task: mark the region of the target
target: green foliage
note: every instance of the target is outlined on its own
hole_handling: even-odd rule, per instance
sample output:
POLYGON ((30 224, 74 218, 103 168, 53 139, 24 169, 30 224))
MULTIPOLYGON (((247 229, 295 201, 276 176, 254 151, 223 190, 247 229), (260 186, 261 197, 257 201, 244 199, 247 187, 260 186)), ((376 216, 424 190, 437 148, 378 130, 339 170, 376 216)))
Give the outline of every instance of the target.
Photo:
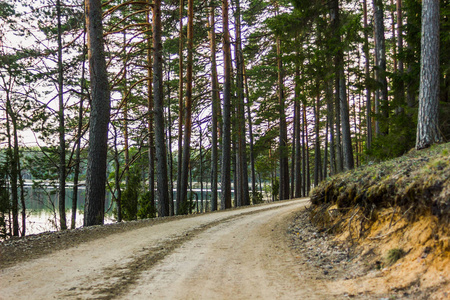
POLYGON ((405 251, 399 248, 395 248, 390 250, 389 250, 386 256, 386 261, 389 266, 390 266, 394 264, 401 258, 405 255, 405 251))
POLYGON ((122 215, 123 220, 127 221, 132 220, 136 220, 138 215, 138 202, 140 194, 141 188, 141 176, 139 170, 130 170, 129 174, 128 185, 122 193, 121 201, 122 215))
POLYGON ((273 198, 275 201, 278 200, 279 196, 279 190, 280 186, 279 179, 277 178, 275 179, 274 179, 272 187, 272 192, 273 198))
POLYGON ((391 123, 389 134, 377 136, 372 143, 372 148, 366 151, 366 153, 370 158, 383 161, 384 160, 398 157, 404 154, 414 147, 416 134, 416 126, 413 120, 414 118, 404 113, 399 114, 401 115, 393 116, 390 121, 391 123))
POLYGON ((194 193, 190 193, 190 197, 188 197, 187 201, 181 203, 180 208, 179 207, 180 211, 178 214, 180 215, 183 215, 191 213, 195 208, 196 204, 193 198, 196 194, 194 193))
POLYGON ((263 200, 263 196, 261 192, 257 191, 255 191, 251 193, 252 204, 254 205, 259 204, 264 202, 263 200))
POLYGON ((148 191, 140 196, 138 203, 139 209, 137 213, 137 217, 140 219, 156 218, 157 210, 151 200, 152 198, 152 191, 148 191))

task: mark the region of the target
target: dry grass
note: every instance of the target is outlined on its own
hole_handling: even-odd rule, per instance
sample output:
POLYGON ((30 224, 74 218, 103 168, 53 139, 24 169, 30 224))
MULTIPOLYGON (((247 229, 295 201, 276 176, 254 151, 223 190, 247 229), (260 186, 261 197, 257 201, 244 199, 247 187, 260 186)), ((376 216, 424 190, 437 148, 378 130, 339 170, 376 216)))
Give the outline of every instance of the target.
POLYGON ((384 284, 388 290, 403 290, 424 295, 424 299, 443 299, 450 294, 450 244, 449 240, 450 208, 450 142, 420 151, 412 150, 405 156, 378 164, 372 164, 328 179, 312 191, 311 196, 313 207, 310 218, 312 222, 325 231, 335 234, 335 239, 344 244, 355 257, 365 261, 368 274, 378 274, 375 279, 368 276, 360 278, 361 285, 354 291, 377 289, 384 284))

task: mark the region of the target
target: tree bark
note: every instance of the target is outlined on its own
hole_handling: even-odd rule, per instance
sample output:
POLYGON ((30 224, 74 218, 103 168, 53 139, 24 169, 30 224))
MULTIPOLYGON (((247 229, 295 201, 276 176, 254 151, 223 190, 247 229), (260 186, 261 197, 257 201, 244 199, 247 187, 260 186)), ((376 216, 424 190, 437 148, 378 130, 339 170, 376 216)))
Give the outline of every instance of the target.
POLYGON ((181 196, 182 165, 183 159, 183 153, 182 149, 183 143, 183 118, 184 114, 183 110, 184 88, 183 61, 183 50, 184 46, 183 37, 183 26, 184 4, 184 0, 180 0, 179 7, 179 66, 179 86, 178 103, 179 107, 178 122, 178 150, 177 173, 177 193, 176 210, 176 214, 179 214, 180 210, 180 205, 182 201, 181 196))
MULTIPOLYGON (((302 174, 304 174, 301 169, 301 161, 302 157, 301 148, 301 142, 300 138, 301 134, 301 113, 300 90, 300 63, 297 60, 295 70, 295 96, 294 109, 295 145, 294 144, 295 152, 295 186, 294 197, 298 198, 302 196, 301 190, 302 188, 302 174)), ((298 52, 297 55, 298 58, 298 52)))
POLYGON ((224 70, 223 99, 223 125, 222 138, 221 185, 222 192, 221 197, 221 209, 231 208, 231 57, 230 42, 228 22, 228 0, 222 0, 222 10, 223 32, 223 48, 224 70))
POLYGON ((103 224, 104 217, 105 190, 108 128, 110 113, 110 93, 104 52, 101 1, 99 0, 86 0, 85 4, 86 10, 86 19, 88 42, 87 40, 90 71, 91 87, 91 111, 89 131, 89 145, 88 160, 86 178, 86 199, 84 221, 84 226, 103 224))
POLYGON ((366 125, 367 129, 366 140, 366 149, 371 149, 372 139, 373 134, 372 131, 372 110, 371 95, 371 91, 369 83, 370 79, 370 69, 369 46, 368 24, 367 15, 367 1, 365 0, 363 2, 363 8, 364 30, 364 47, 363 45, 365 60, 365 83, 366 105, 366 125))
POLYGON ((245 90, 247 101, 247 116, 249 128, 249 136, 250 157, 251 174, 252 182, 252 196, 256 196, 257 191, 256 184, 255 162, 254 147, 253 128, 252 124, 251 111, 251 107, 247 77, 246 73, 245 62, 243 68, 244 72, 244 82, 245 90))
POLYGON ((65 188, 66 172, 66 160, 65 156, 66 152, 65 147, 65 134, 64 109, 63 86, 63 80, 64 76, 63 72, 62 53, 62 38, 61 15, 61 5, 60 0, 56 0, 57 18, 57 23, 58 35, 57 39, 58 49, 58 98, 59 108, 58 112, 59 126, 58 130, 59 132, 59 181, 58 188, 59 192, 58 197, 59 206, 60 226, 60 230, 66 230, 67 228, 65 208, 65 198, 66 192, 65 188))
POLYGON ((416 150, 424 149, 441 140, 438 120, 439 94, 439 86, 440 82, 439 69, 439 8, 439 0, 423 0, 422 5, 422 18, 421 41, 421 65, 420 78, 419 101, 419 110, 416 143, 416 150))
POLYGON ((169 197, 168 188, 167 165, 167 160, 165 138, 164 104, 163 89, 162 52, 162 47, 161 36, 162 32, 161 23, 161 0, 154 0, 153 17, 153 79, 154 101, 155 135, 155 140, 157 163, 157 182, 158 204, 158 216, 161 217, 169 216, 169 197))
POLYGON ((403 53, 403 25, 402 4, 402 0, 396 0, 397 22, 397 55, 398 53, 397 66, 398 77, 397 84, 397 101, 400 106, 404 106, 405 102, 405 87, 403 77, 404 72, 403 53))
POLYGON ((188 53, 187 59, 186 82, 186 94, 184 110, 184 133, 182 155, 183 159, 182 164, 181 181, 181 185, 178 190, 180 196, 178 201, 180 201, 178 214, 188 214, 187 205, 187 192, 190 161, 190 145, 192 126, 192 99, 193 67, 193 0, 188 0, 188 28, 187 37, 188 43, 187 47, 188 53))
POLYGON ((211 211, 217 210, 218 200, 218 120, 220 100, 218 83, 217 76, 216 49, 215 17, 215 10, 214 3, 215 2, 211 1, 210 14, 210 37, 211 59, 211 66, 212 106, 212 132, 211 155, 211 193, 212 191, 211 200, 211 211))
MULTIPOLYGON (((81 143, 81 139, 83 127, 83 112, 84 94, 86 86, 85 77, 85 61, 84 59, 82 64, 81 87, 81 95, 80 102, 78 110, 78 118, 77 137, 75 154, 74 177, 73 193, 72 204, 72 208, 71 229, 75 229, 76 227, 77 206, 78 202, 78 190, 80 169, 81 143)), ((86 45, 83 49, 83 54, 85 57, 87 50, 86 45)), ((83 36, 83 45, 85 45, 85 41, 86 33, 83 36)))
POLYGON ((149 183, 150 201, 152 209, 155 206, 155 156, 154 133, 154 110, 153 87, 153 72, 152 49, 152 38, 151 34, 152 28, 150 17, 150 11, 153 0, 149 0, 149 10, 146 16, 146 20, 148 24, 147 49, 147 106, 148 116, 147 123, 148 129, 148 138, 149 178, 148 177, 149 183))
POLYGON ((380 127, 380 135, 387 135, 389 132, 388 119, 389 117, 388 92, 386 73, 385 35, 384 24, 383 10, 384 11, 382 0, 373 0, 374 18, 375 42, 376 64, 376 76, 379 88, 377 89, 379 92, 380 109, 380 113, 377 117, 380 127))
POLYGON ((247 158, 246 151, 245 119, 244 88, 244 59, 242 51, 241 32, 241 13, 239 0, 235 0, 235 31, 236 43, 235 47, 236 67, 237 75, 236 73, 237 88, 236 86, 237 94, 237 119, 238 143, 237 162, 239 183, 238 188, 240 192, 240 201, 241 205, 249 205, 250 203, 248 180, 247 158))
POLYGON ((284 82, 283 67, 281 57, 282 56, 281 49, 281 41, 278 36, 276 39, 277 54, 278 80, 278 93, 280 121, 279 138, 280 172, 279 189, 279 200, 284 200, 289 198, 289 171, 288 164, 287 141, 287 128, 285 110, 284 82))

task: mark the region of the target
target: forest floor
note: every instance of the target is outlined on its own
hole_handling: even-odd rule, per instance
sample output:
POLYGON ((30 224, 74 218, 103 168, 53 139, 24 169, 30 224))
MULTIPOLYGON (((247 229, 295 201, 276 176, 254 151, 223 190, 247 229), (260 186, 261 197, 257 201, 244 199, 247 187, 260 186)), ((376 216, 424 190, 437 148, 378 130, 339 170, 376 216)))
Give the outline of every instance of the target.
POLYGON ((346 299, 425 299, 444 296, 449 283, 437 275, 434 281, 434 289, 423 289, 412 284, 397 291, 390 272, 366 267, 372 265, 372 260, 355 248, 350 249, 336 237, 321 232, 310 223, 309 199, 299 199, 186 217, 175 217, 91 227, 54 233, 42 234, 0 243, 0 299, 48 299, 52 298, 87 299, 346 299))

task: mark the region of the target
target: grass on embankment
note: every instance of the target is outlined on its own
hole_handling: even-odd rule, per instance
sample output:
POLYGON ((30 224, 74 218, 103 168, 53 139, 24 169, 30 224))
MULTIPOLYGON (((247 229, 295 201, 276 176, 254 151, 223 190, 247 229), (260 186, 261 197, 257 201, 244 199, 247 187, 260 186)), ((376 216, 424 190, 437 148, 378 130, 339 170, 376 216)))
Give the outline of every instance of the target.
MULTIPOLYGON (((437 145, 422 151, 412 150, 402 157, 376 164, 370 164, 332 177, 323 182, 311 192, 312 206, 310 220, 322 230, 335 235, 335 240, 342 242, 365 266, 364 274, 373 274, 358 278, 359 286, 353 291, 362 290, 371 293, 369 286, 384 287, 386 293, 399 290, 415 291, 427 299, 445 297, 450 294, 450 243, 449 238, 450 226, 450 143, 437 145)), ((348 285, 342 281, 343 287, 348 285)))

